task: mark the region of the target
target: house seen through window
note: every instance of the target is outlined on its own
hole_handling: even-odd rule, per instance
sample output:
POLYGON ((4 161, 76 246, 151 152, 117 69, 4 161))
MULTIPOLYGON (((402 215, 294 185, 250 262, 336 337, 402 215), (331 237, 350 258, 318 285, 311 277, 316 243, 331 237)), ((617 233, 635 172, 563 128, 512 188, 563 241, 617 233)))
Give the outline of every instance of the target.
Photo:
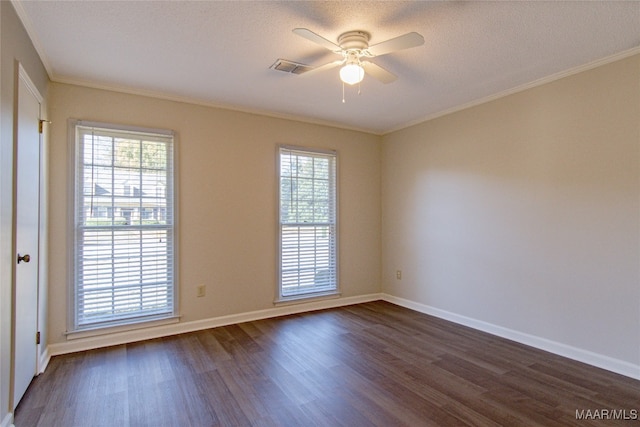
POLYGON ((279 147, 279 218, 280 222, 279 233, 279 276, 278 299, 283 300, 305 296, 314 296, 338 293, 337 268, 337 208, 336 185, 336 153, 332 151, 322 151, 291 147, 279 147))
POLYGON ((175 300, 174 245, 173 136, 171 132, 123 129, 110 125, 77 122, 75 126, 75 174, 74 263, 72 331, 170 317, 175 314, 175 300))

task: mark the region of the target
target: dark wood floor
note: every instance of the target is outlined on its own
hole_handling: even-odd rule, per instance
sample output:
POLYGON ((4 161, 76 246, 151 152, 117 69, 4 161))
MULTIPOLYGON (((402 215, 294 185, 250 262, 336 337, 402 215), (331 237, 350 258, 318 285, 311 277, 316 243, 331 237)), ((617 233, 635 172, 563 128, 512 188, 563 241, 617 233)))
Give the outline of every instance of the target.
POLYGON ((628 419, 640 408, 640 382, 384 302, 375 302, 347 307, 246 323, 126 345, 54 357, 45 373, 35 379, 16 412, 15 427, 38 426, 374 426, 526 426, 530 425, 563 426, 640 425, 640 420, 576 420, 576 410, 602 418, 602 409, 623 411, 628 419))

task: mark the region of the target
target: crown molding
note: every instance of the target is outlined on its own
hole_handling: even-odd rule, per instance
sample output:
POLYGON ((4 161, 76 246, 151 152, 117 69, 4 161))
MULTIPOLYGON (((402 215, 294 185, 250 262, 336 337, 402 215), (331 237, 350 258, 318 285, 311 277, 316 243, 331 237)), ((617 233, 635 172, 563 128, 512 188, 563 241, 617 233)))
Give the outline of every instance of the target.
POLYGON ((29 18, 28 15, 24 9, 21 0, 11 0, 11 3, 35 49, 50 79, 52 79, 54 75, 51 64, 39 39, 35 30, 35 26, 29 18))
POLYGON ((380 136, 383 133, 364 128, 349 126, 334 122, 295 115, 245 107, 229 104, 223 104, 192 97, 176 95, 157 91, 134 88, 126 86, 106 84, 74 78, 55 76, 50 77, 51 81, 58 83, 114 92, 151 98, 200 106, 238 112, 248 114, 263 116, 278 119, 336 128, 344 130, 359 132, 380 136))
POLYGON ((434 113, 419 119, 414 120, 403 125, 387 130, 381 134, 386 135, 398 131, 441 117, 483 104, 540 86, 586 71, 633 56, 640 53, 640 45, 633 48, 566 70, 523 84, 507 90, 503 91, 457 106, 434 113))

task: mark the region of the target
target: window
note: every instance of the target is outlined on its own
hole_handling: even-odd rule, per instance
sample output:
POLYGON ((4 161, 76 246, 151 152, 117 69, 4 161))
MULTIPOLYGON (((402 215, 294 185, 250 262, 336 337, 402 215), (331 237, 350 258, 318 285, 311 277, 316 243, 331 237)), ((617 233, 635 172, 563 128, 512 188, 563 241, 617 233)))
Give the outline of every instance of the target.
POLYGON ((280 147, 279 152, 279 246, 279 282, 278 297, 279 301, 307 296, 317 296, 337 293, 337 234, 336 153, 331 151, 318 151, 292 147, 280 147))
POLYGON ((73 283, 72 296, 72 331, 161 319, 175 316, 175 239, 173 178, 174 174, 173 133, 166 131, 119 129, 111 125, 93 123, 75 122, 75 174, 73 283), (150 215, 161 211, 164 215, 150 215))

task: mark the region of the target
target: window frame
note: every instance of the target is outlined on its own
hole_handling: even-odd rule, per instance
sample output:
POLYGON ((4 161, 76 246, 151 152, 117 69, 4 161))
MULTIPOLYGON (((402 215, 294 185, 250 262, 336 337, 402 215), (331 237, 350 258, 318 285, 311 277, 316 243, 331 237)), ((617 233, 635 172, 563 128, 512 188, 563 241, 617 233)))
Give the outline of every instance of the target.
MULTIPOLYGON (((178 177, 177 134, 170 130, 70 119, 68 125, 69 188, 68 215, 69 222, 68 245, 68 314, 67 339, 72 339, 171 323, 179 321, 179 317, 178 230, 178 199, 177 195, 178 177), (172 277, 172 295, 168 299, 171 305, 167 311, 154 314, 142 314, 79 325, 77 304, 78 288, 77 278, 79 269, 76 253, 80 226, 78 218, 80 198, 79 193, 83 181, 77 177, 81 171, 79 166, 80 128, 95 128, 100 131, 148 135, 171 139, 171 152, 172 162, 167 167, 165 188, 167 201, 166 210, 171 210, 173 218, 167 229, 168 237, 173 241, 167 250, 172 259, 167 273, 172 277)), ((137 226, 126 226, 129 228, 146 229, 142 223, 137 226)))
POLYGON ((278 256, 277 265, 276 295, 274 303, 279 304, 319 298, 332 298, 341 296, 339 270, 339 174, 339 162, 337 150, 315 148, 283 144, 277 146, 276 154, 277 162, 277 177, 276 181, 277 189, 277 211, 276 215, 278 224, 277 252, 278 256), (298 153, 316 157, 323 156, 330 158, 333 163, 329 173, 332 180, 333 204, 333 227, 334 231, 332 251, 335 282, 333 288, 316 291, 299 292, 288 295, 283 295, 283 233, 282 210, 282 195, 281 191, 282 179, 282 154, 287 151, 298 153))

